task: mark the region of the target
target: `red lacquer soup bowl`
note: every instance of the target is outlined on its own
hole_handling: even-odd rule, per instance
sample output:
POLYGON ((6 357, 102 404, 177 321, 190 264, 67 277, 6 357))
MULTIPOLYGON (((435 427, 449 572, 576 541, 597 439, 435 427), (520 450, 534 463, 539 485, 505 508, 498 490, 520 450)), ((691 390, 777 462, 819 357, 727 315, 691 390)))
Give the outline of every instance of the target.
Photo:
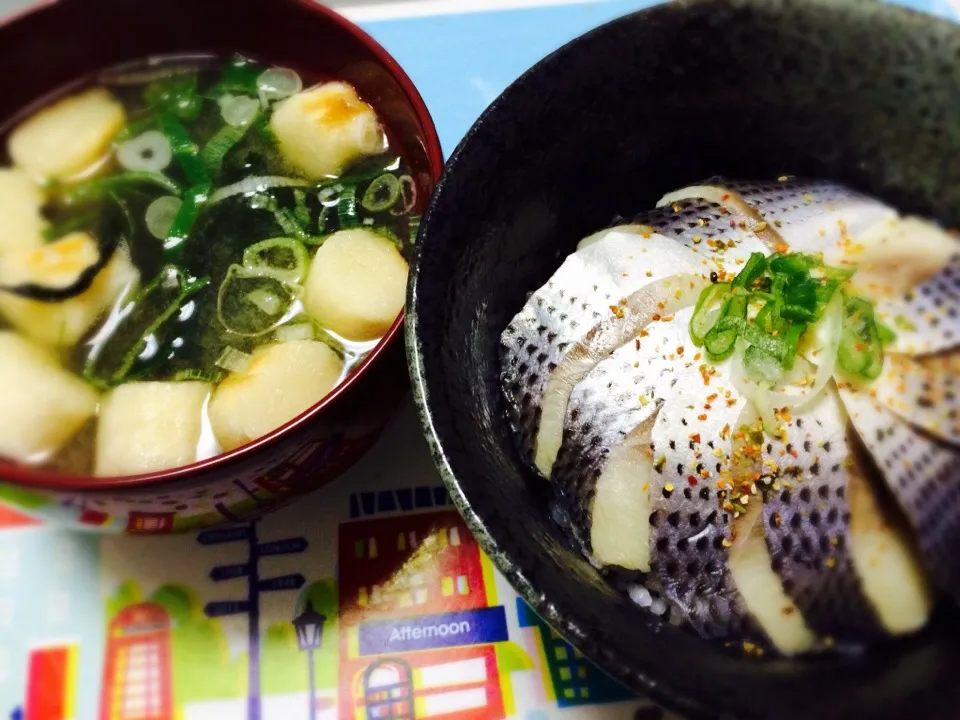
MULTIPOLYGON (((306 76, 345 80, 373 107, 387 130, 392 148, 403 157, 416 184, 417 205, 423 205, 442 169, 442 153, 433 123, 417 90, 393 58, 369 36, 333 11, 307 0, 168 0, 147 3, 124 0, 61 0, 41 4, 0 24, 0 66, 8 69, 5 91, 0 98, 0 121, 4 130, 43 99, 106 68, 155 56, 200 54, 227 57, 238 53, 270 65, 295 68, 306 76)), ((174 532, 255 517, 335 479, 369 448, 408 390, 402 343, 402 314, 363 362, 323 400, 292 421, 247 445, 204 461, 166 471, 127 477, 99 478, 48 472, 0 461, 0 501, 42 517, 104 531, 142 534, 174 532)))

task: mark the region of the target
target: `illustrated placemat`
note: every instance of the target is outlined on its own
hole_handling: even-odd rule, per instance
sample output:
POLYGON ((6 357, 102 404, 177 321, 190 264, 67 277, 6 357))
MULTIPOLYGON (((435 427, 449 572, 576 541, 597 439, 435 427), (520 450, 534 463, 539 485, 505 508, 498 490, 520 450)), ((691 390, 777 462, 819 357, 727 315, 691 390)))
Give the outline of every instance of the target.
MULTIPOLYGON (((453 508, 434 468, 409 402, 371 453, 335 485, 259 522, 191 534, 138 538, 77 533, 47 526, 0 505, 0 720, 365 720, 369 718, 454 718, 468 720, 575 718, 645 720, 676 718, 628 692, 591 665, 531 611, 490 564, 453 508)), ((484 107, 528 66, 569 39, 609 19, 651 3, 644 0, 625 0, 476 12, 479 0, 449 0, 450 7, 472 12, 397 18, 400 5, 360 6, 348 11, 390 50, 418 85, 437 123, 445 151, 449 153, 484 107)), ((960 0, 914 0, 902 4, 960 17, 960 0)), ((24 4, 0 0, 0 13, 24 4)))

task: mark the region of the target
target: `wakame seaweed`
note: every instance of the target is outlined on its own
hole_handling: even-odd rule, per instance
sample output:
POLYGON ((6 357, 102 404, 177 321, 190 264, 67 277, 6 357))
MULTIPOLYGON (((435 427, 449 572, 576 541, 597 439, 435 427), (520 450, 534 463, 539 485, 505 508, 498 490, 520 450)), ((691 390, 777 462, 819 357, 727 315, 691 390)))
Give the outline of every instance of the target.
MULTIPOLYGON (((417 223, 405 213, 404 165, 394 152, 362 158, 339 177, 303 182, 301 187, 278 187, 210 202, 216 190, 253 178, 300 178, 282 157, 270 126, 272 104, 263 108, 257 82, 266 67, 237 55, 221 64, 199 62, 195 71, 184 70, 140 85, 123 85, 112 88, 126 108, 130 123, 114 142, 114 148, 149 131, 163 133, 173 155, 168 165, 144 170, 119 169, 72 185, 51 185, 48 215, 52 225, 46 236, 51 241, 74 229, 89 232, 97 238, 101 252, 96 264, 87 269, 67 288, 20 286, 7 290, 26 297, 52 302, 82 294, 123 243, 141 276, 141 291, 125 300, 131 306, 111 334, 92 351, 81 344, 72 353, 87 379, 103 388, 131 380, 169 380, 220 376, 214 364, 227 346, 249 354, 265 339, 231 331, 217 314, 218 291, 249 247, 278 238, 302 248, 305 257, 338 230, 366 227, 392 239, 405 254, 417 223), (163 240, 149 233, 144 218, 150 204, 167 196, 182 201, 163 240), (257 99, 261 106, 246 125, 230 126, 222 115, 222 104, 240 96, 257 99)), ((258 296, 229 298, 232 330, 248 331, 257 324, 236 315, 242 311, 256 318, 258 296)), ((276 288, 264 296, 270 302, 283 296, 284 322, 297 323, 304 316, 296 311, 296 297, 276 288)))

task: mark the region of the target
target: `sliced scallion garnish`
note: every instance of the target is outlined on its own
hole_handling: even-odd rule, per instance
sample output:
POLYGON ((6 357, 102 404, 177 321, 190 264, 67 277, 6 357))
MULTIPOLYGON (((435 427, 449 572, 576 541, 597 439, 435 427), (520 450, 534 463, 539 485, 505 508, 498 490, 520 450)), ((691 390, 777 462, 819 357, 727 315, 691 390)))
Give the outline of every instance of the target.
POLYGON ((192 381, 203 382, 216 385, 223 379, 224 375, 222 371, 214 369, 207 370, 205 369, 185 369, 175 373, 173 377, 173 382, 187 382, 192 381))
POLYGON ((704 338, 704 346, 710 359, 717 362, 725 360, 731 356, 736 348, 737 335, 737 331, 734 327, 727 325, 726 327, 722 322, 709 331, 704 338))
POLYGON ((183 204, 182 200, 174 196, 166 195, 155 199, 147 208, 145 214, 145 223, 148 230, 155 238, 164 240, 169 236, 171 228, 183 204))
POLYGON ((360 226, 360 221, 357 210, 356 186, 352 185, 347 185, 342 188, 337 206, 338 217, 340 225, 340 229, 352 229, 360 226))
POLYGON ((116 157, 119 164, 128 171, 137 171, 155 173, 160 173, 168 167, 173 157, 172 149, 169 141, 165 135, 159 131, 151 129, 120 144, 116 150, 116 157))
POLYGON ((766 257, 761 253, 753 253, 748 260, 744 267, 734 280, 732 284, 732 288, 750 288, 756 280, 760 278, 767 269, 767 264, 766 257))
POLYGON ((160 173, 136 171, 118 173, 107 177, 90 180, 77 185, 64 192, 60 197, 60 202, 66 205, 80 205, 99 201, 109 193, 122 193, 126 188, 143 185, 153 185, 167 191, 171 195, 180 196, 183 190, 177 183, 160 173))
POLYGON ((228 124, 219 129, 207 142, 200 153, 200 158, 210 174, 216 175, 220 173, 224 159, 229 152, 242 140, 250 125, 238 126, 228 124))
POLYGON ((203 289, 209 282, 209 278, 193 279, 175 266, 165 266, 152 281, 142 288, 132 303, 130 312, 125 315, 109 338, 87 362, 84 369, 84 376, 98 387, 114 387, 124 381, 140 355, 148 337, 152 335, 179 310, 187 298, 203 289))
POLYGON ((698 347, 703 346, 704 339, 709 330, 715 326, 720 318, 725 307, 731 288, 730 283, 715 283, 706 288, 701 294, 692 317, 690 327, 690 334, 693 341, 698 347))
POLYGON ((251 359, 250 355, 231 346, 227 346, 215 362, 216 366, 228 371, 237 373, 242 372, 248 368, 251 359))
POLYGON ((295 204, 294 211, 294 215, 298 223, 305 228, 309 226, 311 221, 311 213, 307 203, 307 196, 305 191, 298 189, 293 191, 295 204))
POLYGON ((748 376, 772 386, 783 376, 784 368, 779 358, 755 345, 750 345, 744 352, 744 365, 748 376))
POLYGON ((210 185, 193 187, 186 195, 179 210, 174 218, 164 244, 164 254, 168 262, 175 262, 179 260, 183 250, 183 245, 188 238, 199 215, 202 205, 209 199, 210 185))
POLYGON ((240 265, 231 265, 219 289, 217 303, 217 315, 222 326, 229 332, 242 337, 256 337, 272 331, 282 322, 284 313, 292 306, 297 296, 297 288, 286 283, 276 276, 256 270, 250 270, 240 265), (268 294, 273 300, 264 301, 268 294))
MULTIPOLYGON (((780 254, 767 258, 760 253, 753 253, 737 276, 729 283, 714 283, 702 292, 690 323, 689 331, 694 344, 702 344, 711 360, 717 363, 730 357, 740 344, 744 349, 743 367, 748 378, 768 388, 787 371, 792 371, 806 330, 817 324, 844 284, 853 276, 855 269, 827 267, 820 257, 800 253, 780 254), (756 312, 752 320, 746 318, 747 301, 756 312)), ((838 321, 830 359, 819 358, 818 367, 834 367, 834 361, 846 372, 868 379, 875 379, 883 369, 882 347, 894 334, 889 328, 880 329, 874 316, 872 305, 864 299, 844 296, 842 332, 839 323, 839 307, 833 312, 838 321)))
POLYGON ((421 215, 412 215, 408 217, 409 231, 409 241, 411 245, 415 244, 418 236, 421 222, 421 215))
POLYGON ((401 197, 401 185, 396 176, 390 173, 385 173, 372 180, 363 195, 361 202, 362 207, 369 212, 384 212, 394 206, 401 197))
POLYGON ((151 82, 143 92, 143 98, 147 105, 184 120, 191 121, 196 120, 201 113, 203 100, 197 93, 198 77, 196 73, 189 72, 171 75, 151 82))
POLYGON ((846 297, 844 303, 844 328, 838 353, 839 364, 845 370, 871 380, 876 379, 882 371, 882 341, 875 319, 872 305, 864 299, 855 297, 846 297))
POLYGON ((200 151, 196 144, 190 137, 188 132, 178 119, 168 114, 160 115, 161 129, 169 142, 174 156, 181 167, 189 183, 194 186, 210 185, 210 177, 203 162, 200 157, 200 151))
POLYGON ((300 282, 306 275, 309 258, 308 254, 301 242, 292 238, 281 237, 261 241, 250 246, 244 251, 242 263, 247 270, 261 272, 272 275, 285 282, 296 283, 300 282))

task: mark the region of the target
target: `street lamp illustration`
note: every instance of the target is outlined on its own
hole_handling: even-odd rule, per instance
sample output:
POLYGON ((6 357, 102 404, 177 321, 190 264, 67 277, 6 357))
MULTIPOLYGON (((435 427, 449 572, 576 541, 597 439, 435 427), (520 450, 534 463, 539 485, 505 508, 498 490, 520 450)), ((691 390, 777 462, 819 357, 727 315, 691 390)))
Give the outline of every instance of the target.
POLYGON ((314 664, 314 652, 321 647, 322 641, 323 626, 326 619, 324 615, 314 610, 312 603, 308 598, 304 610, 292 622, 296 632, 299 649, 308 653, 310 720, 316 720, 316 710, 314 664))

